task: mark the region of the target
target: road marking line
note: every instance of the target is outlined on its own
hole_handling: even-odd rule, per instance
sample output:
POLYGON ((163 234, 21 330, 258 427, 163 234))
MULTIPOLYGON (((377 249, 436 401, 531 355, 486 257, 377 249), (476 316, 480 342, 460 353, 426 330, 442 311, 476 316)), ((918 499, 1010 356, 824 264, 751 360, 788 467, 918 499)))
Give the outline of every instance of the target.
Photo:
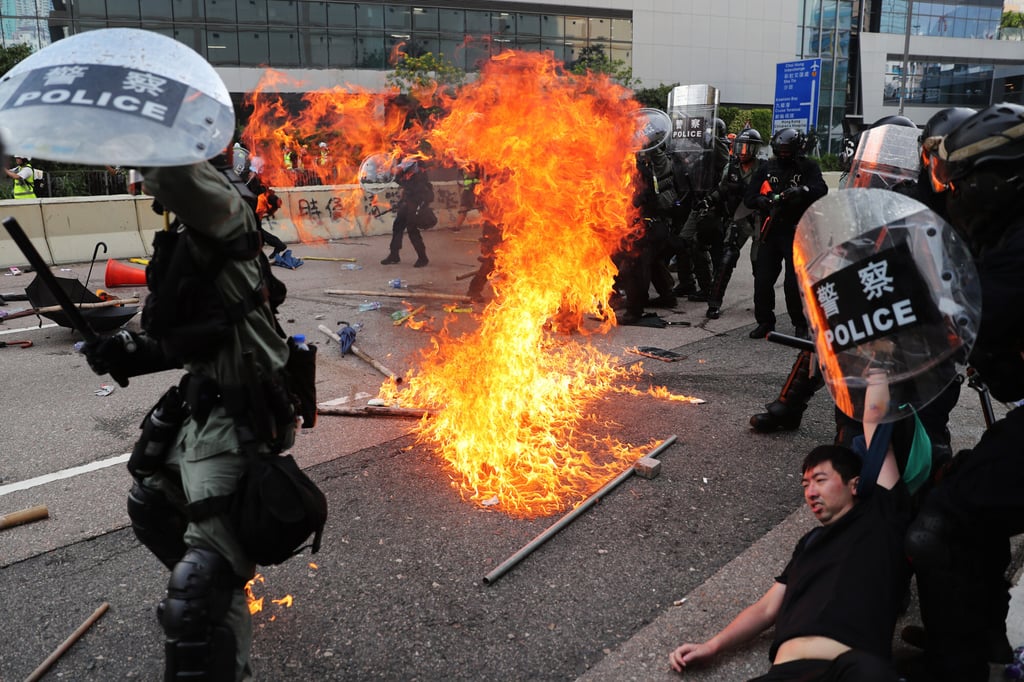
POLYGON ((86 464, 30 479, 0 486, 0 497, 15 492, 28 489, 63 479, 69 478, 119 464, 126 463, 131 453, 127 453, 108 459, 86 464))
POLYGON ((55 323, 54 323, 28 328, 22 328, 12 329, 0 331, 0 335, 16 334, 50 328, 59 326, 55 323))

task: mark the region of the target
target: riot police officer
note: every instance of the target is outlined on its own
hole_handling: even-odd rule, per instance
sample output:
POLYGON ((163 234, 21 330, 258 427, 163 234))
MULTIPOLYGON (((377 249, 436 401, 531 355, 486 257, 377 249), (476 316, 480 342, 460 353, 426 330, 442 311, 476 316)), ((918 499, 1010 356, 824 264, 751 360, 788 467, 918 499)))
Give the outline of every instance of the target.
MULTIPOLYGON (((1024 532, 1024 504, 1020 489, 1024 479, 1024 462, 1019 452, 1024 433, 1024 408, 1017 407, 989 428, 974 448, 957 454, 951 471, 927 498, 907 534, 907 550, 917 577, 922 617, 927 635, 923 664, 927 671, 921 679, 971 682, 989 679, 988 661, 1006 662, 1011 653, 1004 628, 1009 599, 1004 574, 1009 558, 1009 537, 1024 532)), ((930 167, 936 186, 948 189, 947 208, 951 223, 966 238, 974 257, 982 288, 982 314, 978 337, 970 359, 997 400, 1016 401, 1024 397, 1024 315, 1020 303, 1024 289, 1024 106, 1004 103, 990 106, 967 119, 935 145, 935 161, 930 167)))
POLYGON ((748 128, 740 132, 733 141, 731 156, 718 187, 711 195, 711 201, 719 206, 728 223, 724 241, 724 250, 709 293, 706 318, 718 319, 726 288, 739 259, 740 251, 747 240, 751 238, 750 262, 753 270, 756 259, 758 239, 753 238, 760 223, 757 212, 743 206, 743 198, 750 180, 760 164, 757 155, 764 143, 760 134, 756 129, 748 128))
POLYGON ((807 336, 807 323, 804 317, 793 262, 793 242, 797 224, 804 211, 817 199, 827 194, 828 189, 817 162, 807 157, 804 152, 805 136, 795 128, 782 128, 771 139, 773 158, 753 174, 744 196, 744 203, 748 208, 759 210, 764 218, 760 234, 760 243, 755 270, 754 303, 756 327, 749 335, 753 339, 763 338, 776 326, 774 286, 779 274, 784 271, 784 292, 786 307, 797 336, 807 336))

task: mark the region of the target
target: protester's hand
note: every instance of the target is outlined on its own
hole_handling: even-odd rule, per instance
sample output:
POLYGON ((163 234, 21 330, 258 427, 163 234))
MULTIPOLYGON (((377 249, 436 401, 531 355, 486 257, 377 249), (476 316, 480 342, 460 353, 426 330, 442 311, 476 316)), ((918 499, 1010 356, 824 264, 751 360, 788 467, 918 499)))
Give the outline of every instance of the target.
POLYGON ((694 666, 705 663, 714 656, 715 652, 707 643, 684 643, 671 652, 669 656, 671 666, 674 671, 682 673, 688 666, 694 666))

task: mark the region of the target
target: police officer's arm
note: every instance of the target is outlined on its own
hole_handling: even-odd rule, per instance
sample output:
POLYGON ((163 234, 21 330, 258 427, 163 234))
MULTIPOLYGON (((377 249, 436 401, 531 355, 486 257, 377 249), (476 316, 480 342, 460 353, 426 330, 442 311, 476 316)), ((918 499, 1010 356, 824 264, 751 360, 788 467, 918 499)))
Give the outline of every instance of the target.
POLYGON ((762 208, 761 203, 762 196, 760 192, 762 185, 767 178, 768 168, 768 164, 761 164, 753 173, 744 193, 743 202, 746 207, 752 209, 757 210, 762 208))
POLYGON ((805 160, 804 164, 805 168, 801 169, 803 182, 804 186, 808 189, 807 197, 808 204, 827 194, 828 192, 828 187, 818 164, 811 160, 805 160))
POLYGON ((722 630, 706 642, 700 643, 684 643, 672 651, 669 658, 672 669, 682 673, 687 666, 704 663, 719 653, 751 641, 774 624, 781 608, 786 588, 784 584, 776 582, 759 600, 742 611, 722 630))

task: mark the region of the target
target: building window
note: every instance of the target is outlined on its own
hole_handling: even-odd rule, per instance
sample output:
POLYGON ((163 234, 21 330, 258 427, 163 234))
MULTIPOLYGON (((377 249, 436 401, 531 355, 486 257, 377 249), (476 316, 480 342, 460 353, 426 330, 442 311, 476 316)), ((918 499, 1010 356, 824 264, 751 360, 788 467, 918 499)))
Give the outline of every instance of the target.
POLYGON ((993 63, 956 63, 912 62, 908 64, 905 82, 902 71, 902 58, 898 55, 889 55, 883 91, 883 103, 889 105, 899 104, 902 94, 902 102, 906 107, 919 106, 938 107, 957 106, 978 108, 988 106, 992 101, 993 82, 995 76, 993 63))
POLYGON ((472 71, 494 55, 512 49, 551 51, 558 60, 572 59, 589 47, 598 46, 612 58, 631 63, 632 22, 629 18, 576 11, 570 16, 532 12, 506 12, 374 2, 338 2, 330 0, 77 0, 67 4, 66 16, 50 7, 63 10, 64 4, 37 0, 9 0, 0 7, 2 44, 27 43, 38 49, 66 35, 115 26, 140 26, 169 35, 205 56, 215 66, 389 69, 388 48, 402 42, 409 54, 439 53, 458 67, 472 71), (38 12, 37 16, 4 13, 7 6, 16 8, 7 12, 38 12))

